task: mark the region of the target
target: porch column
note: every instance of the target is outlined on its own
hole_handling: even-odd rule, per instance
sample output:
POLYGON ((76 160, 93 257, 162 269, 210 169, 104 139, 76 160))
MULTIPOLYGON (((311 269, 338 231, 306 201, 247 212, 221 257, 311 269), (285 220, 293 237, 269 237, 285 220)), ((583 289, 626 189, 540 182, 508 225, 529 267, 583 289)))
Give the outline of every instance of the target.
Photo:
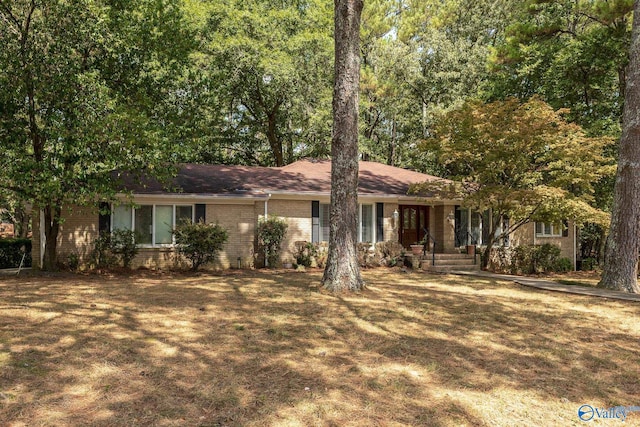
POLYGON ((451 205, 452 206, 435 206, 432 211, 434 216, 434 236, 437 242, 437 247, 436 252, 441 253, 454 252, 455 248, 454 219, 454 212, 455 206, 451 205))

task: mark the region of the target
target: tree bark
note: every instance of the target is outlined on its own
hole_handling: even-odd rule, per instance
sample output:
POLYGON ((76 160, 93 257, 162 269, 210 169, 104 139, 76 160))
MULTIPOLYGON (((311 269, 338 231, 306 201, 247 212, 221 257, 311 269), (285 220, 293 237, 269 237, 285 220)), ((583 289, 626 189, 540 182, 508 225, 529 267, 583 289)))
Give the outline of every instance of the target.
POLYGON ((359 40, 360 19, 363 6, 363 0, 334 0, 335 48, 335 79, 333 97, 333 123, 332 154, 330 228, 329 249, 327 263, 322 281, 324 287, 332 291, 361 290, 364 286, 357 257, 357 222, 358 210, 357 197, 358 175, 358 113, 360 58, 359 40))
POLYGON ((281 141, 277 134, 277 108, 271 112, 267 114, 267 137, 273 154, 276 167, 280 167, 284 166, 283 146, 281 141))
POLYGON ((625 99, 623 114, 623 125, 614 193, 614 200, 610 231, 607 241, 602 279, 598 286, 604 288, 640 294, 637 277, 640 224, 640 1, 635 1, 634 6, 634 14, 629 63, 626 74, 625 99))
POLYGON ((43 210, 44 216, 44 230, 45 244, 43 262, 41 268, 46 271, 56 271, 58 267, 57 262, 57 239, 59 231, 61 212, 61 208, 58 206, 47 205, 43 210))

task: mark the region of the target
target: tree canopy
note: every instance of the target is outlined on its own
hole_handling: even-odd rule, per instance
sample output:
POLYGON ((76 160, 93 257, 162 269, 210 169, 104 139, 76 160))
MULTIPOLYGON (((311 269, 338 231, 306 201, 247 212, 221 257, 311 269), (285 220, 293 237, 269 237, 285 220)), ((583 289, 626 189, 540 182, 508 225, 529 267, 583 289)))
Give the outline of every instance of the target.
MULTIPOLYGON (((613 173, 612 159, 605 156, 605 149, 611 141, 606 137, 590 137, 576 124, 567 122, 563 116, 564 110, 556 111, 537 97, 522 103, 514 98, 486 104, 479 101, 467 101, 460 107, 442 115, 437 124, 434 137, 425 142, 421 149, 434 151, 452 179, 458 180, 459 184, 447 189, 463 199, 464 205, 480 212, 491 208, 495 223, 490 225, 492 238, 488 243, 487 251, 503 235, 492 233, 500 228, 501 218, 509 218, 509 227, 501 232, 510 233, 529 221, 560 222, 568 218, 579 223, 592 222, 607 224, 608 214, 591 206, 594 190, 593 183, 602 177, 613 173)), ((432 188, 429 183, 416 185, 413 191, 419 194, 421 190, 432 188)))
POLYGON ((30 202, 43 211, 46 237, 45 268, 56 269, 55 247, 63 207, 70 202, 84 204, 113 193, 115 189, 111 174, 115 169, 153 173, 166 171, 170 141, 163 137, 164 101, 173 90, 173 77, 181 68, 188 52, 190 36, 183 31, 181 11, 177 0, 108 2, 19 0, 0 2, 0 140, 4 149, 1 165, 0 186, 13 192, 20 199, 30 202))

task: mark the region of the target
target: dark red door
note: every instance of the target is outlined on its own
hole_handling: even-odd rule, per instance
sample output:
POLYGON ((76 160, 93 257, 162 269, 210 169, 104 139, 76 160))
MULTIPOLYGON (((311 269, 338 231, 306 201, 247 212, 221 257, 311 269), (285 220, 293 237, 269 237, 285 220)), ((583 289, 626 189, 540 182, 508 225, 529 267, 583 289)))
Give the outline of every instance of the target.
POLYGON ((408 246, 422 240, 425 234, 424 229, 428 227, 429 222, 428 217, 428 206, 408 205, 399 205, 400 213, 399 242, 405 247, 410 247, 408 246))

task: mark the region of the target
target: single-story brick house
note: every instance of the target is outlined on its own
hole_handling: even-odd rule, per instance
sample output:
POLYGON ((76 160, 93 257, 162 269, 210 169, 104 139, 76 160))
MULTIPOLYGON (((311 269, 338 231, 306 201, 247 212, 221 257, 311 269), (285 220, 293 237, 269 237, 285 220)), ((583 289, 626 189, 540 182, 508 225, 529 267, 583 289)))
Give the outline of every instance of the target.
MULTIPOLYGON (((122 203, 111 204, 108 215, 100 215, 98 207, 74 207, 66 209, 59 235, 59 256, 62 261, 69 254, 76 254, 81 261, 87 259, 100 232, 120 228, 135 229, 141 236, 140 251, 134 264, 151 268, 169 267, 174 261, 171 229, 180 219, 204 220, 208 223, 217 223, 229 230, 229 239, 216 262, 215 268, 253 267, 256 259, 256 229, 259 219, 269 214, 285 219, 289 226, 282 253, 282 259, 294 259, 295 241, 324 242, 328 240, 331 162, 327 160, 312 160, 306 159, 281 167, 263 167, 186 164, 181 166, 173 182, 168 187, 153 181, 141 183, 130 181, 123 184, 133 194, 132 200, 122 197, 122 203)), ((481 245, 483 237, 483 215, 459 207, 460 201, 443 199, 434 193, 418 196, 407 195, 410 184, 443 179, 429 175, 373 162, 361 161, 359 168, 358 202, 359 206, 358 230, 360 242, 398 241, 406 247, 422 239, 427 228, 436 241, 436 252, 455 253, 459 246, 466 245, 471 236, 481 245)), ((531 223, 523 227, 511 236, 507 244, 526 244, 550 242, 560 245, 564 256, 575 259, 574 227, 561 229, 552 225, 531 223)), ((33 252, 34 265, 41 265, 44 241, 39 215, 35 212, 33 252)))

